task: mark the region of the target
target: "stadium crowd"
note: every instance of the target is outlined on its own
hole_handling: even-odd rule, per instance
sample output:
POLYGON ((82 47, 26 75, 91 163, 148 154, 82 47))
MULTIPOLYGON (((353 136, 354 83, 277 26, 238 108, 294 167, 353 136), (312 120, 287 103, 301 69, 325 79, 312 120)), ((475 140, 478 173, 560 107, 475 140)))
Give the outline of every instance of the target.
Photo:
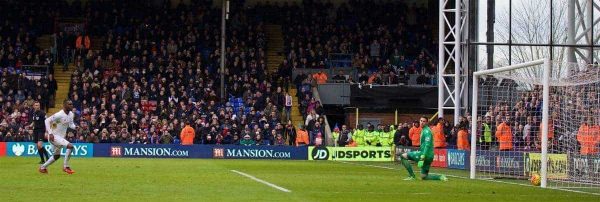
MULTIPOLYGON (((174 9, 146 6, 142 4, 118 4, 109 1, 86 4, 83 12, 90 20, 91 33, 105 33, 99 36, 105 39, 101 50, 88 50, 89 45, 74 53, 73 63, 75 70, 72 76, 69 96, 76 110, 78 129, 68 133, 67 140, 72 142, 166 144, 183 142, 180 133, 187 124, 194 129, 195 135, 191 142, 197 144, 241 144, 272 145, 325 144, 323 119, 307 120, 306 127, 298 130, 301 137, 296 141, 296 128, 290 120, 291 103, 292 97, 286 91, 289 81, 279 80, 277 76, 267 74, 265 51, 266 41, 261 20, 245 13, 252 13, 252 9, 244 10, 241 4, 231 4, 239 12, 231 16, 227 44, 226 86, 228 95, 224 100, 219 98, 220 35, 219 30, 220 9, 212 8, 212 1, 201 1, 174 9), (115 13, 116 19, 105 17, 115 13)), ((8 100, 2 99, 3 105, 0 128, 0 141, 31 141, 30 115, 32 101, 29 97, 23 105, 22 92, 13 92, 6 83, 2 89, 8 100)), ((312 97, 311 86, 313 78, 309 77, 296 83, 302 87, 298 94, 302 99, 300 106, 304 115, 318 116, 315 111, 323 112, 312 97)), ((65 35, 61 49, 68 49, 72 44, 65 35)), ((3 80, 13 81, 7 75, 3 80)), ((32 88, 41 90, 46 88, 32 88)))
MULTIPOLYGON (((542 121, 542 86, 533 86, 532 90, 520 91, 515 95, 484 95, 484 101, 492 98, 496 101, 482 107, 486 109, 477 119, 478 128, 477 138, 483 149, 496 148, 500 150, 516 150, 537 151, 541 150, 541 139, 543 126, 542 121)), ((548 133, 549 152, 563 153, 577 147, 581 154, 597 154, 599 150, 600 136, 600 121, 597 117, 600 108, 598 89, 597 84, 587 84, 571 87, 554 87, 550 89, 548 133)), ((483 81, 483 86, 493 85, 497 88, 501 88, 500 92, 507 92, 516 87, 514 82, 506 82, 499 87, 495 85, 499 81, 492 78, 489 78, 483 81)))
POLYGON ((404 2, 379 2, 352 0, 337 7, 326 1, 303 1, 301 5, 284 3, 280 5, 258 5, 267 18, 277 19, 283 26, 284 40, 284 53, 285 59, 280 66, 278 72, 282 77, 291 79, 292 70, 298 68, 309 68, 318 69, 340 67, 336 64, 329 63, 331 54, 349 54, 350 67, 354 67, 356 75, 340 74, 349 80, 339 78, 334 80, 347 82, 375 84, 393 84, 406 83, 410 74, 418 74, 417 84, 433 84, 437 68, 431 57, 425 52, 434 50, 433 32, 426 18, 412 18, 412 16, 427 16, 427 10, 416 5, 411 5, 404 2), (400 10, 405 10, 410 12, 396 12, 400 10))
MULTIPOLYGON (((212 1, 197 1, 188 6, 180 6, 174 9, 127 2, 120 4, 110 1, 85 4, 81 10, 73 9, 81 4, 68 4, 60 2, 47 5, 58 9, 46 12, 41 16, 85 16, 89 21, 89 34, 105 39, 100 50, 90 50, 88 46, 79 46, 69 61, 75 66, 69 95, 76 109, 78 129, 70 132, 67 139, 73 142, 167 144, 171 143, 269 145, 304 145, 326 144, 322 106, 312 97, 311 86, 346 76, 342 71, 332 77, 321 72, 312 75, 300 74, 292 79, 291 71, 295 68, 326 68, 328 56, 333 53, 352 54, 352 65, 360 72, 356 82, 351 76, 350 82, 393 84, 403 81, 402 75, 419 74, 428 78, 435 74, 435 64, 425 51, 434 45, 430 36, 432 32, 423 18, 409 19, 415 15, 426 15, 426 10, 401 3, 369 3, 365 1, 352 1, 335 9, 331 4, 318 1, 306 1, 302 4, 260 5, 254 8, 243 8, 242 4, 233 3, 227 42, 226 71, 227 99, 220 99, 220 49, 219 26, 220 10, 212 6, 212 1), (264 31, 264 22, 279 20, 284 24, 284 60, 277 74, 268 74, 266 68, 266 37, 264 31), (291 96, 299 96, 300 111, 305 119, 303 126, 294 126, 290 120, 291 96), (194 138, 180 136, 186 125, 193 129, 194 138), (286 91, 292 83, 298 90, 298 95, 290 95, 286 91), (411 10, 411 15, 395 10, 411 10), (275 9, 279 12, 263 12, 275 9)), ((39 79, 31 79, 18 72, 20 64, 54 64, 49 52, 35 47, 35 38, 49 28, 29 11, 23 11, 21 16, 8 18, 2 27, 0 60, 2 69, 0 141, 29 141, 31 137, 30 123, 31 103, 41 101, 43 106, 49 106, 49 97, 56 89, 56 83, 51 76, 39 79)), ((534 140, 539 132, 539 90, 527 94, 512 108, 500 102, 478 121, 482 129, 477 135, 483 146, 505 150, 540 148, 534 140), (511 130, 512 147, 503 146, 503 120, 511 130), (489 139, 485 124, 489 124, 489 139)), ((418 146, 418 128, 412 123, 403 123, 396 126, 374 125, 334 128, 333 140, 338 146, 365 145, 378 146, 393 145, 418 146)), ((455 145, 468 150, 470 117, 466 116, 455 127, 441 118, 434 129, 435 146, 439 148, 455 145)), ((59 32, 59 53, 77 44, 75 36, 62 36, 59 32)))

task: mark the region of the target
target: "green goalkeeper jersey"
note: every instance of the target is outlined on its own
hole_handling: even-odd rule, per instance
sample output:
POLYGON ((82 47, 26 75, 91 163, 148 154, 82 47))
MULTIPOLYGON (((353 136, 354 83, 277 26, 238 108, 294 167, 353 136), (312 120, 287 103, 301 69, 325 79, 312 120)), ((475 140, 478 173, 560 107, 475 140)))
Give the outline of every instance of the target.
POLYGON ((425 158, 429 158, 433 159, 434 155, 433 136, 432 132, 429 127, 430 126, 424 126, 421 132, 420 142, 420 146, 419 150, 421 154, 425 156, 425 158))

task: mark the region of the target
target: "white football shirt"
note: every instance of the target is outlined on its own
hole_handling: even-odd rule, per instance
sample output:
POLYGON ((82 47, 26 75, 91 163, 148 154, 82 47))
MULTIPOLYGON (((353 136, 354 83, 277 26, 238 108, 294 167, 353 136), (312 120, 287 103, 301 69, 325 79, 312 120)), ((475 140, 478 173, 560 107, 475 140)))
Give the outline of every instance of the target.
POLYGON ((60 110, 60 111, 47 118, 46 117, 45 123, 46 129, 49 134, 57 135, 62 137, 65 138, 66 134, 68 128, 75 129, 76 129, 76 126, 73 121, 74 119, 74 114, 75 113, 71 112, 68 114, 65 113, 64 110, 60 110))

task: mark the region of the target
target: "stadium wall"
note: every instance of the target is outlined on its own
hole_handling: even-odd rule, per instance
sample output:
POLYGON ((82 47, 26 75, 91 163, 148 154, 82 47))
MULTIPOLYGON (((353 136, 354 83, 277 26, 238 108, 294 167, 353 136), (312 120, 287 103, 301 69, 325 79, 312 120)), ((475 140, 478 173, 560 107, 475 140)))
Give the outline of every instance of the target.
MULTIPOLYGON (((320 160, 343 161, 370 161, 389 162, 393 161, 395 156, 405 152, 416 151, 417 147, 335 147, 251 146, 227 145, 177 145, 173 144, 165 145, 125 144, 102 144, 74 143, 73 157, 77 157, 150 158, 184 158, 227 159, 269 159, 292 160, 320 160)), ((477 151, 477 170, 484 171, 493 171, 497 173, 505 173, 518 174, 522 176, 527 176, 532 172, 539 172, 541 155, 534 152, 508 151, 477 151)), ((600 174, 600 158, 596 156, 589 156, 573 154, 550 154, 549 159, 549 176, 555 179, 563 179, 572 176, 586 176, 590 179, 600 174)), ((470 152, 462 150, 450 149, 435 149, 433 167, 468 170, 469 166, 470 152)), ((38 156, 36 145, 29 142, 0 142, 0 157, 6 156, 13 157, 31 157, 38 156)), ((47 142, 44 147, 49 152, 51 147, 47 142)), ((64 148, 60 154, 64 155, 64 148)))

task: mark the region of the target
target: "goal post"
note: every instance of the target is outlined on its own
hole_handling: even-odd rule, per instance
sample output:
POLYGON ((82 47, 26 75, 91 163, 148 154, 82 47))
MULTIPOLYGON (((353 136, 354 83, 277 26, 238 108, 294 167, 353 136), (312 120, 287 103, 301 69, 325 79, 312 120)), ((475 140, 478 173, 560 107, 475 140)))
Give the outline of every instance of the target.
POLYGON ((600 171, 594 163, 599 162, 598 145, 600 139, 600 67, 593 65, 555 61, 543 59, 497 68, 477 71, 473 73, 473 83, 471 117, 470 178, 496 178, 527 179, 534 173, 541 175, 541 187, 567 188, 571 187, 600 189, 600 171))

